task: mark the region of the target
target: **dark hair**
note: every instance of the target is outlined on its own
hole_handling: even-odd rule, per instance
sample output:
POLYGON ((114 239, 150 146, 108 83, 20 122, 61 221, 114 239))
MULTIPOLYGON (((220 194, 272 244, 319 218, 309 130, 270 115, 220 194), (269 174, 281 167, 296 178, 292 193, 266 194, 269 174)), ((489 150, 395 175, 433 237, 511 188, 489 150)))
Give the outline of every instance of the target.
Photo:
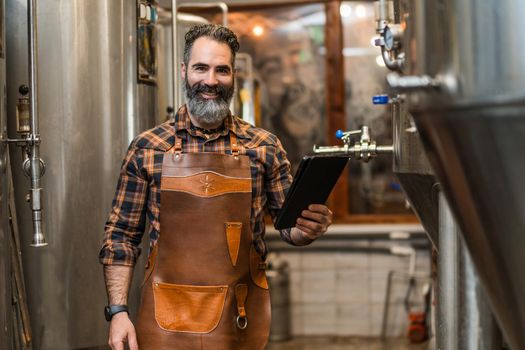
POLYGON ((232 68, 234 65, 236 53, 239 49, 239 44, 236 34, 228 28, 221 25, 213 24, 200 24, 192 27, 185 35, 185 43, 183 60, 185 65, 188 65, 193 45, 196 40, 201 37, 207 37, 220 43, 224 43, 228 45, 230 49, 232 58, 232 68))

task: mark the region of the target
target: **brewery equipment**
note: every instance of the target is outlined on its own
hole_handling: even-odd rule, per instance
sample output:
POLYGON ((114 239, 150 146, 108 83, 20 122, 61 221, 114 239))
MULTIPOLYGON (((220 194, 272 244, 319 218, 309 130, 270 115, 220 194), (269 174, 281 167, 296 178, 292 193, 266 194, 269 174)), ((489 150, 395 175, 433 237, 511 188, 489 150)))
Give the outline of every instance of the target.
MULTIPOLYGON (((35 187, 45 188, 45 196, 39 196, 39 192, 32 191, 31 200, 39 198, 45 215, 40 223, 48 245, 38 249, 30 248, 32 227, 31 219, 38 208, 33 205, 31 211, 26 207, 27 181, 20 164, 25 160, 20 148, 11 147, 11 160, 20 228, 22 254, 33 334, 33 349, 65 349, 95 347, 107 344, 107 324, 102 315, 103 306, 107 304, 102 269, 97 258, 123 155, 130 141, 141 131, 153 126, 156 110, 155 57, 148 48, 155 41, 155 31, 151 29, 156 17, 155 1, 139 1, 143 6, 138 13, 138 2, 119 0, 109 2, 100 0, 78 2, 66 0, 29 1, 38 30, 38 39, 33 47, 38 59, 38 67, 33 59, 28 60, 28 1, 5 0, 6 21, 7 103, 9 135, 13 136, 23 123, 19 87, 24 84, 32 88, 29 97, 38 102, 31 111, 33 116, 38 112, 38 123, 30 126, 42 140, 39 152, 29 158, 33 169, 39 155, 45 162, 47 170, 39 185, 35 183, 35 171, 30 172, 35 187), (37 83, 32 83, 28 71, 34 72, 37 83), (18 110, 19 115, 18 126, 15 118, 18 110)), ((131 295, 131 307, 137 303, 137 295, 131 295)), ((33 137, 33 144, 38 144, 38 137, 33 137)))
MULTIPOLYGON (((525 164, 522 160, 521 150, 525 148, 525 68, 522 63, 525 47, 514 45, 525 35, 514 27, 525 9, 525 1, 487 1, 483 2, 450 0, 436 1, 407 0, 398 2, 406 9, 399 18, 404 32, 389 39, 397 40, 406 60, 400 73, 389 73, 387 80, 393 89, 408 96, 409 106, 427 154, 459 226, 481 281, 487 291, 493 311, 512 349, 525 348, 525 339, 521 334, 525 326, 525 279, 519 268, 524 262, 522 250, 525 245, 525 193, 521 181, 525 172, 525 164)), ((398 51, 390 57, 403 58, 398 51)))
MULTIPOLYGON (((8 203, 7 158, 8 147, 7 136, 7 120, 5 110, 5 94, 0 94, 0 194, 0 349, 9 349, 12 333, 11 306, 11 276, 9 234, 8 207, 8 203)), ((6 82, 5 59, 5 45, 0 45, 0 91, 5 91, 6 82)), ((4 17, 4 13, 0 12, 0 42, 5 43, 4 17)), ((0 8, 4 5, 3 0, 0 0, 0 8)))

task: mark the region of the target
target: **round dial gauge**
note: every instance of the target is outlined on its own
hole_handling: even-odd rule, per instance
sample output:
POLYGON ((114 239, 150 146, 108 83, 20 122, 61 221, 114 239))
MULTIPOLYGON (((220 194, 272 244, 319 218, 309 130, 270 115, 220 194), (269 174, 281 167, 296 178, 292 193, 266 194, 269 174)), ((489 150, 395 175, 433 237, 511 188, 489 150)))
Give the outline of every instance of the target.
POLYGON ((388 50, 392 50, 395 44, 395 39, 391 29, 387 26, 384 30, 384 36, 385 48, 388 50))

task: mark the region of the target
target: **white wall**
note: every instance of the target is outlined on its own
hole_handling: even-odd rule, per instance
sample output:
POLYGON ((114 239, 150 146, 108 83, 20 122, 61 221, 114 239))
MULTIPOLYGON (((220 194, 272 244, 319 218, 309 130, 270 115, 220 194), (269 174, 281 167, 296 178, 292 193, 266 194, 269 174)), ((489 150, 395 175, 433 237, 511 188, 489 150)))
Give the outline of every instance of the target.
MULTIPOLYGON (((381 332, 388 274, 390 270, 408 272, 409 264, 409 257, 365 251, 366 247, 387 247, 391 245, 408 245, 408 242, 396 242, 373 239, 359 241, 359 245, 364 247, 363 252, 327 251, 310 251, 303 249, 278 252, 272 248, 272 242, 269 242, 270 251, 276 253, 277 258, 288 261, 290 270, 291 318, 293 335, 323 335, 379 337, 381 332)), ((405 336, 407 324, 407 316, 403 303, 409 282, 405 276, 400 275, 393 279, 387 330, 387 336, 405 336)), ((430 276, 430 258, 428 250, 417 250, 416 274, 430 276)), ((417 302, 413 310, 421 309, 423 300, 420 292, 423 282, 419 281, 416 290, 412 295, 412 301, 417 302)))

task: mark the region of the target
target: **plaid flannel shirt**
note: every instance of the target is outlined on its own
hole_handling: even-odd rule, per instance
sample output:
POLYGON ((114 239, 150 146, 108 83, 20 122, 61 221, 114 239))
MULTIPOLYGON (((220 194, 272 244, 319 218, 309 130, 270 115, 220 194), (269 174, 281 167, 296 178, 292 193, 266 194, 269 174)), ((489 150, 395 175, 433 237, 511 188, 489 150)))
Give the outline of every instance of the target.
MULTIPOLYGON (((250 157, 252 181, 252 195, 251 224, 255 248, 262 256, 266 256, 264 213, 268 210, 274 220, 284 201, 286 192, 291 184, 290 164, 286 157, 286 153, 277 137, 262 129, 254 127, 238 118, 231 116, 225 119, 224 128, 211 135, 206 135, 192 127, 186 107, 182 106, 173 119, 141 134, 132 141, 123 162, 110 215, 105 227, 105 234, 102 248, 99 255, 100 262, 105 265, 119 265, 134 266, 140 253, 140 244, 145 228, 146 216, 150 223, 149 228, 150 248, 155 244, 161 231, 159 218, 160 210, 160 186, 162 165, 164 153, 173 146, 175 133, 183 140, 183 152, 207 152, 230 153, 229 132, 233 132, 237 137, 241 151, 250 157)), ((281 238, 292 245, 290 230, 281 230, 281 238)))

